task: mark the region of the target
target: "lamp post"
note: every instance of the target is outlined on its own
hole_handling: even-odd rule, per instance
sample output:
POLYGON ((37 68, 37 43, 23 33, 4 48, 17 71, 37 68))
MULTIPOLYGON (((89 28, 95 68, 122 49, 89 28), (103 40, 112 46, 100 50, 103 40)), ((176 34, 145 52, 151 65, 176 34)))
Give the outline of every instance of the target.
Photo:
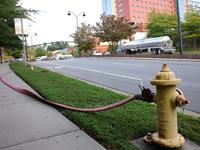
POLYGON ((82 13, 84 18, 86 15, 85 16, 85 12, 81 12, 78 16, 73 13, 72 11, 68 11, 68 16, 72 15, 70 14, 72 13, 75 17, 76 15, 77 26, 78 28, 78 18, 82 13))
POLYGON ((181 27, 180 19, 179 8, 179 0, 177 0, 177 10, 178 22, 179 34, 180 48, 180 53, 182 56, 183 52, 182 40, 181 27))
POLYGON ((31 40, 32 50, 33 60, 34 62, 34 53, 33 48, 32 37, 33 35, 37 36, 37 34, 35 33, 31 36, 31 40))
MULTIPOLYGON (((77 27, 78 29, 78 18, 82 13, 84 18, 86 15, 85 16, 85 12, 81 12, 78 16, 73 13, 72 11, 68 11, 68 16, 72 15, 70 14, 72 13, 75 17, 76 15, 77 27)), ((79 56, 81 56, 81 52, 79 50, 79 56)))

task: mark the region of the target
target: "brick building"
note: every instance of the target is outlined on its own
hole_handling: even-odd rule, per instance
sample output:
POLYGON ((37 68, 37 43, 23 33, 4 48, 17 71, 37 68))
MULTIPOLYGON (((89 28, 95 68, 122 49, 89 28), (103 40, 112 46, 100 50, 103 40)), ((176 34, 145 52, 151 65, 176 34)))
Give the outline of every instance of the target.
MULTIPOLYGON (((148 15, 154 7, 158 12, 166 12, 170 14, 178 12, 177 11, 177 0, 116 0, 116 4, 117 16, 118 17, 124 16, 125 18, 130 20, 130 22, 133 26, 136 32, 145 32, 148 30, 145 30, 145 24, 148 20, 148 15)), ((180 14, 181 18, 183 18, 185 13, 188 11, 187 9, 188 3, 189 5, 188 0, 179 0, 179 6, 180 14)))

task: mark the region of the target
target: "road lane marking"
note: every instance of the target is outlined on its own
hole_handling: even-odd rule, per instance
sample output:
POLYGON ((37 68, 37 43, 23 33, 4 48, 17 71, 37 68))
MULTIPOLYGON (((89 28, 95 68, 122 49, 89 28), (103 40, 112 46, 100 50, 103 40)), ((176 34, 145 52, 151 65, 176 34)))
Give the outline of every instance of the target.
POLYGON ((119 63, 114 63, 112 64, 122 65, 135 66, 143 67, 145 65, 141 65, 131 64, 119 63))
MULTIPOLYGON (((99 73, 104 74, 115 76, 120 77, 131 79, 136 80, 142 81, 143 79, 132 77, 122 75, 111 73, 101 71, 89 69, 77 67, 66 65, 61 65, 63 66, 73 68, 87 71, 99 73)), ((54 64, 56 63, 52 63, 50 64, 54 64)))

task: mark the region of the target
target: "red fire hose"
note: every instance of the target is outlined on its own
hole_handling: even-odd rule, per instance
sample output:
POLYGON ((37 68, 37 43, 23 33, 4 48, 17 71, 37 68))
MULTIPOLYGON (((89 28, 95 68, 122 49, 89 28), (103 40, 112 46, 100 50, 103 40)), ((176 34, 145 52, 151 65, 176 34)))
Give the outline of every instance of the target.
POLYGON ((41 97, 35 94, 28 90, 24 89, 22 89, 13 85, 6 81, 5 76, 8 74, 13 72, 14 71, 9 71, 11 72, 6 73, 3 75, 1 77, 2 82, 3 82, 10 87, 19 92, 32 97, 36 99, 38 99, 47 103, 57 106, 64 108, 65 108, 78 111, 93 112, 98 111, 102 111, 116 107, 117 107, 126 103, 132 100, 137 99, 138 99, 138 94, 135 95, 122 101, 118 102, 114 104, 109 105, 104 107, 91 109, 86 109, 76 108, 72 107, 57 103, 52 102, 41 97))

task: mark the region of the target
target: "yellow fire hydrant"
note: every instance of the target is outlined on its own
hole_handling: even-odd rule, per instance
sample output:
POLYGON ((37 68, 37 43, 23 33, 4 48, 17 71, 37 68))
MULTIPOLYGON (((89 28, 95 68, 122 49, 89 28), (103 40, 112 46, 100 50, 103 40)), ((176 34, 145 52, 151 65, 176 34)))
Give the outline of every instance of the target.
POLYGON ((178 134, 177 123, 177 116, 176 107, 179 106, 184 106, 185 104, 189 104, 189 100, 185 99, 183 93, 178 89, 176 89, 176 85, 181 83, 181 79, 180 78, 176 78, 174 73, 170 71, 166 64, 163 64, 163 66, 161 70, 157 73, 156 78, 151 80, 151 84, 156 86, 156 93, 153 97, 153 101, 157 104, 158 132, 154 133, 152 137, 153 142, 158 145, 165 147, 169 147, 171 148, 178 147, 182 146, 185 142, 185 141, 184 137, 180 134, 178 134))

